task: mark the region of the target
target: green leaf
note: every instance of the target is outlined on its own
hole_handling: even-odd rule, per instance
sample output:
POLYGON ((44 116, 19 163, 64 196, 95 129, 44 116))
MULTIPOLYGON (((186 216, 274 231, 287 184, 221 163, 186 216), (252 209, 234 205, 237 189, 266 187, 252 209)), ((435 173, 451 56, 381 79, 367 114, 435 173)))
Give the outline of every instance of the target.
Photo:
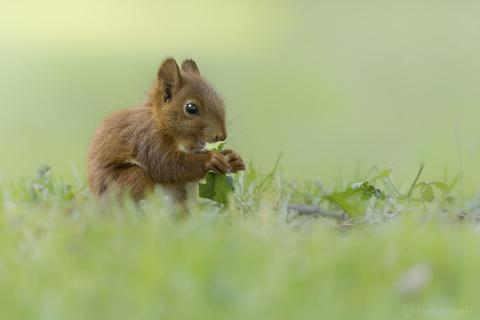
POLYGON ((350 197, 351 196, 346 193, 348 192, 341 192, 337 193, 333 193, 329 195, 325 196, 325 199, 331 203, 336 205, 339 207, 350 216, 354 216, 358 214, 361 210, 360 206, 358 202, 351 201, 350 197))
POLYGON ((363 181, 354 183, 344 191, 330 193, 324 196, 324 199, 340 208, 351 217, 357 216, 365 211, 366 201, 370 200, 373 196, 374 198, 385 200, 386 196, 380 189, 371 184, 367 181, 363 181))
POLYGON ((422 189, 421 194, 422 200, 426 201, 427 202, 431 202, 434 200, 434 196, 433 189, 431 184, 426 184, 424 188, 422 189))
POLYGON ((436 187, 440 190, 444 192, 448 192, 449 190, 449 186, 446 184, 442 182, 431 182, 430 184, 435 186, 436 187))
POLYGON ((386 196, 380 189, 376 188, 375 189, 373 192, 374 196, 377 198, 384 200, 386 199, 386 196))
POLYGON ((420 182, 415 185, 415 189, 419 188, 422 189, 426 186, 427 186, 427 183, 425 182, 420 182))
POLYGON ((374 177, 369 180, 371 182, 373 182, 377 180, 386 178, 390 176, 392 172, 395 168, 388 168, 390 169, 386 169, 380 172, 374 177))
POLYGON ((363 200, 367 200, 371 198, 373 196, 377 198, 384 199, 385 199, 385 194, 378 188, 371 184, 367 181, 363 182, 359 182, 352 184, 350 188, 346 191, 348 196, 352 196, 356 194, 360 194, 360 195, 363 200))
POLYGON ((226 206, 228 205, 230 194, 234 191, 233 185, 233 181, 232 177, 226 175, 222 175, 211 172, 206 174, 206 183, 199 185, 199 195, 200 197, 209 199, 226 206))
MULTIPOLYGON (((213 172, 208 172, 205 179, 207 182, 199 184, 199 197, 209 199, 225 206, 228 206, 230 195, 234 191, 233 185, 233 181, 232 177, 222 174, 217 174, 213 172)), ((222 151, 225 143, 220 143, 214 150, 218 151, 222 151)))

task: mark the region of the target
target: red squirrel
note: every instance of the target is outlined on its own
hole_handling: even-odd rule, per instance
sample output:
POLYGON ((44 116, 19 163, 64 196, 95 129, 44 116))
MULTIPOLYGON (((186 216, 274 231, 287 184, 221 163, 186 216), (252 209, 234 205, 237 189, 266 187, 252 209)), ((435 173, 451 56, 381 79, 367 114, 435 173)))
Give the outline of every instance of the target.
POLYGON ((179 67, 173 58, 167 58, 161 65, 157 74, 157 80, 149 93, 147 101, 141 106, 115 112, 103 121, 94 136, 89 149, 87 162, 89 186, 94 195, 99 197, 110 191, 127 191, 137 201, 141 199, 158 184, 166 188, 176 201, 183 202, 187 199, 186 184, 202 180, 208 171, 224 174, 245 170, 245 165, 239 154, 229 149, 219 152, 205 150, 206 144, 225 140, 227 136, 225 121, 224 101, 201 75, 198 66, 193 60, 187 59, 179 67))

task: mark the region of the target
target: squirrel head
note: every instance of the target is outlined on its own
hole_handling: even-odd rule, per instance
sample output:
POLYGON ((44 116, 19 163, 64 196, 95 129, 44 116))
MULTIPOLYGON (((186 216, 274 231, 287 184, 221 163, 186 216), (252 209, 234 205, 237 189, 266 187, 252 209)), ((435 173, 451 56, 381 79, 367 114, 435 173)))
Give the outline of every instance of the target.
POLYGON ((169 136, 181 150, 193 152, 202 150, 206 144, 225 140, 227 136, 225 122, 225 114, 223 101, 215 91, 201 75, 197 64, 191 59, 184 60, 180 69, 174 58, 167 58, 161 65, 157 74, 157 81, 150 94, 150 99, 149 103, 153 109, 153 117, 160 132, 169 136))

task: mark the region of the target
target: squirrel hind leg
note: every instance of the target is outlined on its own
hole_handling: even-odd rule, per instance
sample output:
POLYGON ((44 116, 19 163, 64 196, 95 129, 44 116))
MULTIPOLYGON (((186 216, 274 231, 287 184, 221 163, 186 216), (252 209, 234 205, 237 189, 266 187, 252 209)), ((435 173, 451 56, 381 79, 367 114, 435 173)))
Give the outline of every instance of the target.
POLYGON ((165 199, 170 207, 171 210, 175 212, 181 217, 185 217, 189 215, 190 209, 190 204, 188 200, 188 191, 185 184, 179 184, 177 185, 160 185, 165 195, 165 199))
POLYGON ((115 175, 115 184, 122 190, 128 191, 129 195, 136 201, 143 199, 147 193, 152 191, 154 187, 154 182, 144 169, 138 166, 134 165, 128 167, 119 169, 115 175))

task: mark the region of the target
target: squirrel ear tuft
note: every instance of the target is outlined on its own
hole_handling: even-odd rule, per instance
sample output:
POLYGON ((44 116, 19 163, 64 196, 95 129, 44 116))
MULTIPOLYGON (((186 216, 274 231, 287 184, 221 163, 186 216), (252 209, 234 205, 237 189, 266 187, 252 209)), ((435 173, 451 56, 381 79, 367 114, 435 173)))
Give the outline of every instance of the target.
POLYGON ((183 80, 181 76, 179 68, 174 58, 170 57, 164 60, 159 69, 157 75, 158 83, 159 87, 164 90, 164 101, 168 101, 171 100, 173 94, 175 94, 182 85, 183 80))
POLYGON ((184 60, 181 66, 183 71, 195 74, 200 75, 200 72, 198 67, 194 60, 190 59, 185 59, 187 60, 184 60))

